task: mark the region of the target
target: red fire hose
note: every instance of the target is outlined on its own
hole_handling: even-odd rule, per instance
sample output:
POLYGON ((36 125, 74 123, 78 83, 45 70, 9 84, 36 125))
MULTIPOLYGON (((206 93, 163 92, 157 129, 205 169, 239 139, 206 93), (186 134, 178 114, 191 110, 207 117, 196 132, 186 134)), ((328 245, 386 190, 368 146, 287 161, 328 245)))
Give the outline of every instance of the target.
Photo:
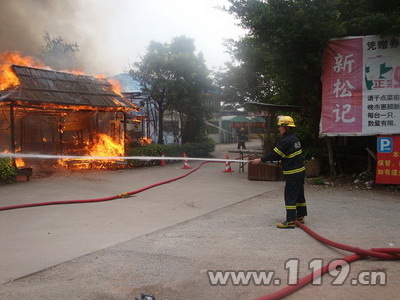
MULTIPOLYGON (((368 250, 358 248, 334 242, 322 237, 303 224, 296 220, 296 224, 300 227, 306 232, 319 241, 333 247, 352 252, 356 253, 345 257, 340 259, 345 261, 349 264, 352 262, 368 257, 372 257, 377 258, 395 260, 400 260, 400 248, 375 248, 368 250)), ((320 269, 302 278, 294 285, 288 286, 278 291, 261 297, 256 300, 267 300, 280 299, 286 297, 291 294, 312 282, 313 278, 324 275, 331 270, 338 266, 334 264, 330 264, 324 266, 320 269)))
POLYGON ((165 184, 181 179, 191 174, 199 169, 203 164, 211 162, 209 161, 205 161, 201 163, 197 167, 185 174, 171 179, 150 185, 140 189, 129 192, 108 197, 91 199, 81 200, 73 200, 55 201, 45 202, 31 203, 14 205, 8 206, 0 207, 0 211, 32 207, 53 205, 70 204, 92 203, 99 202, 108 201, 127 197, 131 195, 137 194, 149 189, 165 184))
MULTIPOLYGON (((296 224, 306 232, 319 241, 326 244, 337 248, 355 253, 340 259, 345 261, 349 264, 352 262, 368 257, 380 258, 381 259, 400 260, 400 248, 374 248, 367 250, 331 241, 319 235, 303 224, 297 221, 296 224)), ((209 161, 204 161, 197 167, 183 175, 164 181, 133 191, 109 197, 83 200, 70 200, 23 204, 0 207, 0 211, 31 207, 52 205, 69 204, 90 203, 108 201, 127 197, 161 185, 169 183, 183 178, 198 170, 203 164, 211 162, 209 161)), ((310 283, 317 276, 321 276, 338 266, 334 264, 330 264, 324 266, 320 269, 300 279, 297 284, 289 286, 270 294, 261 297, 256 300, 265 300, 280 299, 291 294, 310 283)))

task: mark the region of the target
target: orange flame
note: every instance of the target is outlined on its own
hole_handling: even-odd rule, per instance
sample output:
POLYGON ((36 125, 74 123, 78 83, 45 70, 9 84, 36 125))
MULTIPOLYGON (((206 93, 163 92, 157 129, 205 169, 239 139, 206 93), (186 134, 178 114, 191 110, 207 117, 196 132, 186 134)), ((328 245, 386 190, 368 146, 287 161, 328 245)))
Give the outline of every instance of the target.
POLYGON ((106 79, 108 78, 104 75, 96 75, 95 77, 101 80, 105 80, 109 83, 110 83, 112 91, 117 94, 121 96, 122 96, 122 87, 119 81, 115 79, 106 79))
POLYGON ((18 168, 23 167, 27 166, 26 165, 25 161, 21 158, 16 158, 15 161, 16 165, 18 168))
MULTIPOLYGON (((3 90, 16 87, 20 84, 19 80, 13 71, 11 67, 12 64, 18 65, 39 68, 52 70, 47 66, 40 62, 35 61, 35 59, 31 57, 27 56, 23 57, 20 53, 8 51, 10 52, 6 52, 0 53, 0 90, 3 90)), ((121 96, 122 96, 122 87, 119 81, 112 79, 107 80, 110 84, 113 92, 121 96)), ((61 70, 60 72, 70 73, 76 75, 85 75, 84 71, 78 70, 61 70)), ((106 80, 106 76, 102 75, 97 75, 96 78, 106 80)))
MULTIPOLYGON (((24 160, 22 159, 24 158, 17 157, 19 158, 15 158, 15 164, 17 168, 24 167, 26 166, 26 164, 24 160)), ((6 149, 2 153, 6 154, 11 152, 6 149)), ((19 152, 20 150, 21 149, 16 149, 16 152, 19 152)))
POLYGON ((114 79, 108 79, 108 81, 112 86, 112 88, 113 92, 121 96, 122 96, 122 87, 119 81, 114 79))
POLYGON ((140 144, 143 146, 150 145, 152 142, 153 141, 149 138, 144 137, 140 139, 140 144))
POLYGON ((112 138, 105 134, 100 133, 99 135, 98 133, 98 142, 91 147, 90 146, 89 152, 90 156, 123 156, 124 154, 124 144, 122 143, 116 143, 112 138))
MULTIPOLYGON (((88 157, 101 156, 107 157, 111 156, 115 157, 124 155, 124 144, 115 142, 112 138, 105 134, 101 133, 97 135, 97 142, 91 146, 88 145, 85 149, 88 157)), ((96 169, 100 169, 107 168, 107 166, 112 166, 121 159, 101 160, 75 159, 61 159, 57 162, 62 166, 68 168, 71 163, 74 169, 87 169, 91 168, 96 169)))
POLYGON ((29 66, 41 68, 45 68, 45 64, 35 62, 33 58, 28 56, 24 57, 18 52, 5 52, 0 54, 0 91, 9 88, 17 87, 20 83, 18 79, 12 70, 11 65, 14 64, 25 66, 29 66))

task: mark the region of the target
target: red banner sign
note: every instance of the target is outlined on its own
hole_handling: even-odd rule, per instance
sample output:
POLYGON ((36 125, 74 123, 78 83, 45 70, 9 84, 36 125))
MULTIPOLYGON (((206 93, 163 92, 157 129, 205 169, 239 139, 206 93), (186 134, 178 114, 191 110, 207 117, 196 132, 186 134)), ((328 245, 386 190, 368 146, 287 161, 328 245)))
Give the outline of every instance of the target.
POLYGON ((377 154, 376 177, 375 182, 381 184, 400 184, 400 136, 378 136, 377 141, 377 154))
POLYGON ((400 37, 362 36, 364 37, 349 37, 330 41, 324 53, 324 61, 322 79, 322 108, 320 134, 334 136, 343 135, 352 136, 357 135, 398 134, 400 123, 400 37))

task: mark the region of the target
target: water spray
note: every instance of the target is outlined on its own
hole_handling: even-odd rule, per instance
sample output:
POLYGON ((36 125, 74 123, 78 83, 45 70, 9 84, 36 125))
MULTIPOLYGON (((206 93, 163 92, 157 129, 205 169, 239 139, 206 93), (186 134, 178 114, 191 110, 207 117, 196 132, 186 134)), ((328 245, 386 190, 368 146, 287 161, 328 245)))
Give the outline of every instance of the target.
POLYGON ((25 158, 48 159, 70 159, 93 160, 142 160, 146 161, 153 160, 174 160, 179 161, 183 160, 200 161, 225 162, 230 162, 245 163, 249 160, 230 159, 208 158, 179 157, 149 156, 122 156, 124 157, 118 156, 83 156, 61 155, 34 154, 12 153, 0 153, 0 158, 25 158))

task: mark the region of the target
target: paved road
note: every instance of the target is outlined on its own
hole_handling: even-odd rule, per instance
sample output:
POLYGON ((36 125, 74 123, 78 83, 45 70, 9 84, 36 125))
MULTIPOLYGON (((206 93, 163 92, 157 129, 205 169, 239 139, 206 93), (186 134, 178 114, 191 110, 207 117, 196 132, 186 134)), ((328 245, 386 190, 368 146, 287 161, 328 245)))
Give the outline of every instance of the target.
MULTIPOLYGON (((199 170, 185 178, 167 185, 160 186, 128 198, 103 203, 40 207, 15 210, 1 212, 0 225, 0 235, 1 239, 0 282, 6 282, 41 270, 109 246, 180 223, 252 197, 281 186, 283 182, 270 182, 266 184, 247 180, 247 173, 239 173, 238 164, 232 164, 233 173, 224 173, 225 163, 210 163, 202 166, 199 170)), ((1 186, 0 206, 4 206, 22 203, 88 199, 106 197, 134 190, 185 174, 189 171, 182 168, 182 162, 177 162, 161 166, 131 170, 94 172, 60 172, 48 178, 9 185, 1 186)), ((215 156, 225 158, 225 151, 235 145, 225 145, 215 156)), ((191 167, 196 167, 199 163, 190 161, 191 167)))
MULTIPOLYGON (((283 215, 282 182, 248 181, 246 173, 239 173, 237 164, 233 166, 235 173, 223 173, 224 164, 212 163, 205 165, 198 171, 181 180, 146 191, 134 197, 104 203, 42 207, 0 212, 0 281, 0 299, 133 299, 142 292, 153 293, 158 299, 253 299, 276 290, 281 286, 235 286, 230 283, 224 286, 211 286, 207 276, 207 270, 273 270, 284 286, 288 277, 285 262, 292 258, 299 259, 299 276, 308 275, 310 262, 321 257, 325 263, 348 254, 347 253, 321 245, 299 229, 279 231, 274 225, 283 215)), ((306 194, 310 210, 308 225, 330 239, 364 248, 381 247, 400 247, 399 222, 400 200, 398 195, 352 189, 306 186, 306 194)), ((57 174, 49 178, 0 187, 1 193, 0 200, 1 206, 17 203, 69 199, 83 199, 109 196, 132 190, 187 173, 179 162, 165 166, 115 172, 90 172, 57 174)), ((324 277, 323 285, 306 287, 289 298, 296 299, 322 298, 329 299, 395 299, 399 294, 400 262, 365 260, 352 264, 349 278, 353 278, 363 270, 385 271, 389 279, 384 286, 352 286, 347 279, 341 287, 332 286, 333 277, 324 277)), ((231 144, 216 151, 216 156, 224 157, 231 144)))

